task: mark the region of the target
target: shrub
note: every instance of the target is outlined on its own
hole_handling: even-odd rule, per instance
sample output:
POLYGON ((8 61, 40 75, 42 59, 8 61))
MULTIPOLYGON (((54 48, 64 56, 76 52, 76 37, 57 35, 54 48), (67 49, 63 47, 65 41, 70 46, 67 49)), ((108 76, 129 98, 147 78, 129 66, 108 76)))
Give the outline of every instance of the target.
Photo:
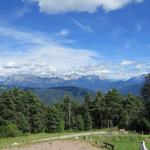
POLYGON ((10 123, 5 125, 0 126, 0 137, 5 137, 3 138, 8 137, 13 137, 18 136, 22 133, 16 128, 18 127, 14 124, 10 123))
POLYGON ((58 132, 63 132, 64 130, 64 122, 62 121, 61 120, 58 126, 58 132))

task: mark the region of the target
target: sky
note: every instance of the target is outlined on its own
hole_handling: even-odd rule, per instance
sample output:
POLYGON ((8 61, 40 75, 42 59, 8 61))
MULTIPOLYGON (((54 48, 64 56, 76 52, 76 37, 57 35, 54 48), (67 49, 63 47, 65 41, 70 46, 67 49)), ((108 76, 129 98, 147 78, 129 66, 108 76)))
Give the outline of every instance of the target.
POLYGON ((118 80, 123 79, 127 79, 134 76, 145 74, 150 72, 150 1, 148 0, 69 0, 1 0, 0 3, 0 76, 6 76, 14 74, 30 74, 43 76, 72 74, 93 75, 118 80))

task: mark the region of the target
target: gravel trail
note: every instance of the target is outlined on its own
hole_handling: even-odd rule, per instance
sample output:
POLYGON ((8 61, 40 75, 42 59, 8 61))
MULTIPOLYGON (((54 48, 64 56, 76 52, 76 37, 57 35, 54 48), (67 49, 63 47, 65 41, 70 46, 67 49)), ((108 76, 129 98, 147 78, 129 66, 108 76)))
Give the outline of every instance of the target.
POLYGON ((35 144, 29 146, 23 147, 16 147, 8 149, 6 150, 101 150, 97 148, 92 146, 92 145, 89 144, 84 142, 75 141, 71 141, 67 140, 69 141, 59 140, 61 141, 47 142, 35 144))

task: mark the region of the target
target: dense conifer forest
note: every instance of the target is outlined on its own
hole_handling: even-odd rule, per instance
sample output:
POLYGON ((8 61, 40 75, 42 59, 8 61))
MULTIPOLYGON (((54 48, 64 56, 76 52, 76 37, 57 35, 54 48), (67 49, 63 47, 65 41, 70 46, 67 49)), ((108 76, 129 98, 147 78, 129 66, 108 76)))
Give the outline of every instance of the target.
POLYGON ((30 91, 24 91, 16 88, 11 90, 5 91, 0 95, 0 137, 12 137, 20 135, 26 133, 51 132, 61 132, 65 130, 70 130, 79 131, 96 129, 107 128, 113 127, 124 128, 128 130, 134 130, 138 132, 142 132, 142 131, 146 133, 150 131, 150 75, 148 75, 145 80, 145 84, 141 90, 141 96, 139 97, 129 94, 125 96, 120 94, 117 90, 114 89, 105 93, 97 92, 95 97, 94 97, 87 93, 85 97, 84 102, 80 103, 73 100, 68 96, 63 97, 61 102, 54 103, 48 106, 44 104, 41 100, 30 91))

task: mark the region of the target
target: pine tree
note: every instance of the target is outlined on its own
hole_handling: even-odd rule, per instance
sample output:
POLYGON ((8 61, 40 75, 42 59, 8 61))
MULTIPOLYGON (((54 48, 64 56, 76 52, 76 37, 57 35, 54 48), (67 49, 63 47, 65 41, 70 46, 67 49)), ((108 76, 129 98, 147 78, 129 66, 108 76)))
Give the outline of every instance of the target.
POLYGON ((26 91, 25 94, 26 101, 25 99, 26 105, 25 103, 26 107, 26 110, 28 111, 24 112, 26 114, 24 115, 28 117, 28 119, 30 128, 29 131, 33 133, 35 133, 39 132, 44 131, 45 127, 45 114, 46 116, 44 109, 45 111, 45 107, 43 103, 33 94, 32 93, 31 91, 26 91))
POLYGON ((72 123, 72 101, 70 97, 69 96, 65 96, 62 104, 62 112, 64 113, 65 127, 67 129, 71 129, 72 123))
POLYGON ((26 92, 18 89, 13 89, 3 93, 0 97, 0 111, 1 115, 0 120, 0 126, 3 126, 3 130, 5 125, 7 128, 11 124, 15 126, 16 126, 16 128, 22 132, 36 132, 43 131, 45 123, 44 122, 44 106, 39 100, 39 99, 30 92, 26 92))
POLYGON ((145 114, 146 112, 146 116, 150 123, 150 74, 148 74, 145 78, 145 82, 143 87, 141 91, 141 94, 143 98, 145 103, 146 110, 145 114))
POLYGON ((128 128, 131 127, 131 123, 134 122, 132 121, 140 118, 143 117, 144 114, 143 113, 145 108, 144 107, 142 100, 138 97, 131 94, 128 94, 125 98, 124 96, 124 100, 122 102, 122 108, 121 119, 120 126, 124 128, 128 128))
POLYGON ((123 100, 121 95, 120 95, 116 89, 114 89, 110 91, 105 95, 106 109, 105 116, 106 114, 107 127, 114 126, 115 126, 119 123, 120 117, 119 119, 120 115, 121 108, 122 106, 121 107, 122 100, 123 100))
POLYGON ((80 114, 76 116, 76 122, 75 120, 76 125, 76 129, 82 131, 84 130, 84 122, 83 118, 81 114, 80 114))
POLYGON ((150 74, 148 74, 145 78, 145 82, 143 87, 141 91, 141 94, 144 100, 148 102, 150 101, 150 74))
POLYGON ((93 129, 93 123, 92 118, 90 114, 86 108, 83 113, 84 127, 85 130, 89 130, 93 129))
POLYGON ((59 131, 60 132, 64 130, 64 124, 60 111, 54 106, 50 106, 52 107, 48 108, 48 111, 46 116, 47 120, 47 124, 46 122, 47 127, 47 131, 50 132, 58 132, 59 131))
POLYGON ((105 117, 106 104, 105 101, 103 94, 101 92, 97 92, 96 95, 95 99, 93 103, 93 110, 92 115, 94 119, 94 123, 96 128, 102 128, 103 126, 103 121, 105 117))

